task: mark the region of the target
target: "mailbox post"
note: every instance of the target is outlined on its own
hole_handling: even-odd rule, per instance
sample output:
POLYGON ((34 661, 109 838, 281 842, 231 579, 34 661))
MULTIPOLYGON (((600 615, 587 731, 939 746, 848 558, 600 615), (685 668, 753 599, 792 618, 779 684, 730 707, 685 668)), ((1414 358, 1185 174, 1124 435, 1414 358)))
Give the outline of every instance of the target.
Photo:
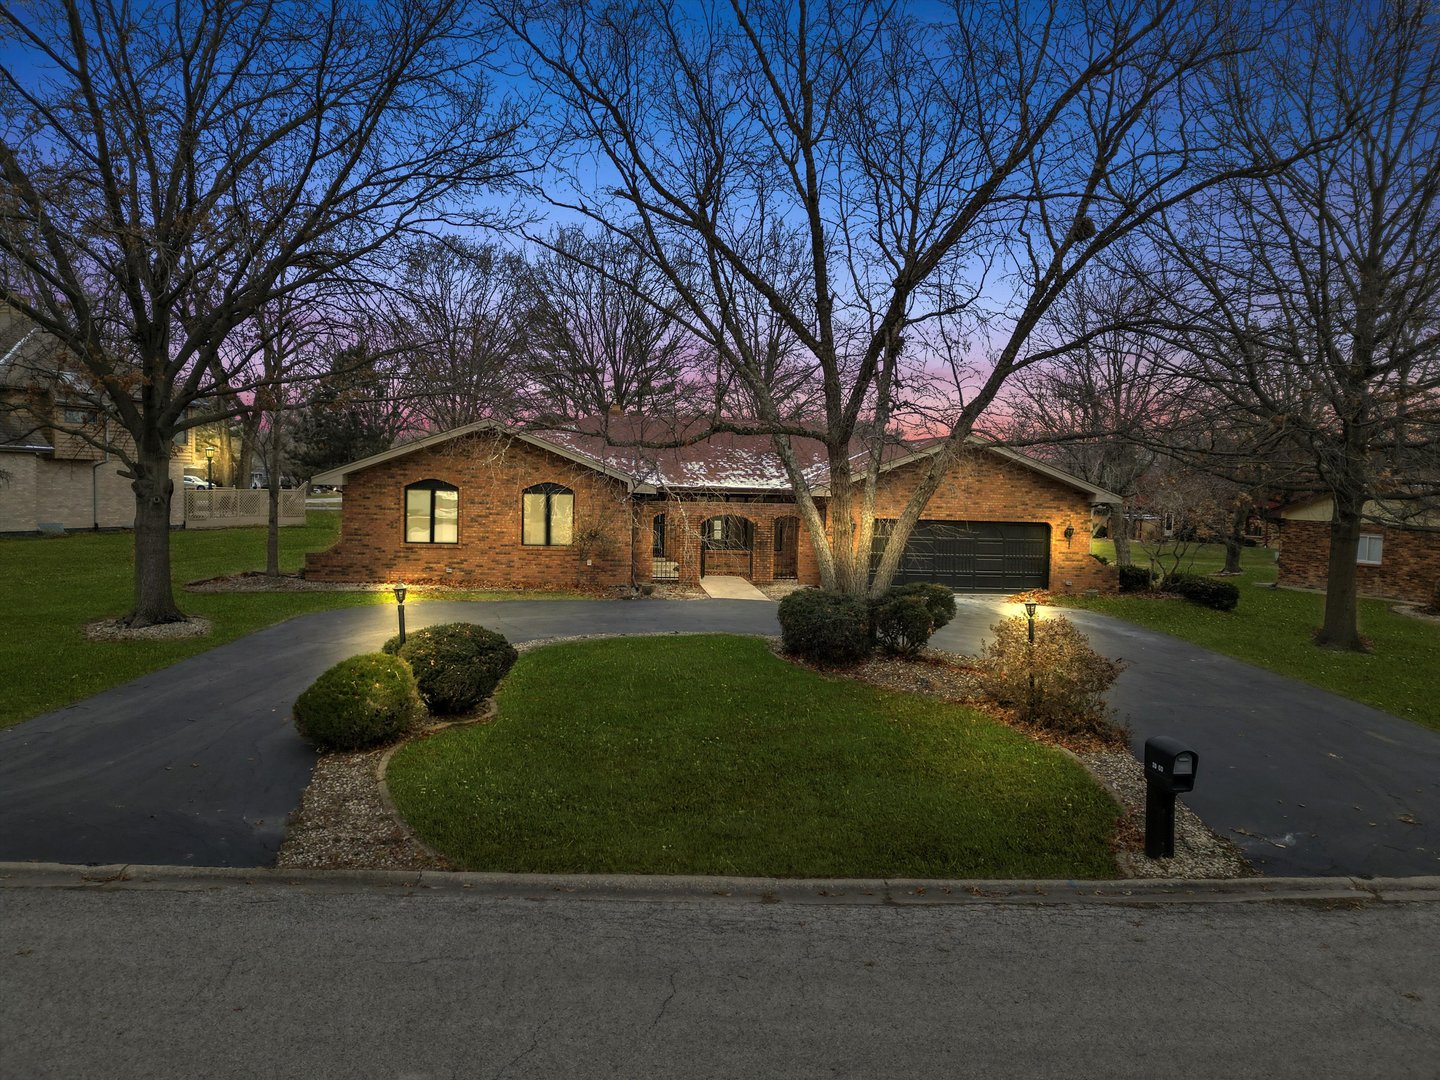
POLYGON ((1144 768, 1147 786, 1146 799, 1146 856, 1153 859, 1173 857, 1175 848, 1175 796, 1193 790, 1198 763, 1198 755, 1175 738, 1157 736, 1146 740, 1144 748, 1144 768))

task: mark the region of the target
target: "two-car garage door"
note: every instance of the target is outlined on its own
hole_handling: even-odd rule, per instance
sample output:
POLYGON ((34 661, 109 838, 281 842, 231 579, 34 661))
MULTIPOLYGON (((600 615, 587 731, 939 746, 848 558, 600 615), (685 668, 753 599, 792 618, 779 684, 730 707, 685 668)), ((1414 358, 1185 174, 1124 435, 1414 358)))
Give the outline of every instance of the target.
MULTIPOLYGON (((908 540, 894 583, 935 582, 962 592, 993 592, 1008 593, 1026 589, 1049 587, 1049 525, 1042 523, 941 521, 921 520, 908 540)), ((876 520, 872 564, 878 561, 893 526, 893 521, 876 520)))

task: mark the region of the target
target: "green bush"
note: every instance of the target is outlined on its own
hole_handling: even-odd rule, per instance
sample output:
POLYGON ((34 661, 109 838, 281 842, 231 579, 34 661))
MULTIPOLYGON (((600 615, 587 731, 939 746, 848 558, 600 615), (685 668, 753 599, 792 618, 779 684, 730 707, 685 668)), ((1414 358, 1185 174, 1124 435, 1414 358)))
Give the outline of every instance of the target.
POLYGON ((1141 592, 1149 590, 1152 584, 1152 575, 1149 568, 1131 565, 1121 565, 1117 567, 1120 592, 1141 592))
POLYGON ((956 612, 955 594, 951 588, 932 583, 914 583, 892 587, 886 595, 906 597, 915 596, 923 598, 931 613, 934 629, 938 630, 953 620, 956 612))
POLYGON ((913 657, 924 648, 935 628, 931 612, 923 597, 887 595, 871 603, 871 625, 875 640, 888 653, 913 657))
POLYGON ((293 711, 295 725, 301 736, 322 750, 352 751, 393 741, 408 732, 423 714, 416 681, 409 664, 399 658, 382 654, 363 654, 349 658, 326 671, 297 699, 293 711))
POLYGON ((1036 621, 1034 646, 1028 642, 1027 619, 1021 615, 1000 621, 991 628, 996 638, 985 647, 978 679, 983 692, 998 704, 1015 707, 1028 719, 1059 733, 1090 736, 1111 736, 1116 732, 1104 697, 1123 667, 1091 649, 1085 636, 1066 618, 1056 615, 1036 621))
POLYGON ((813 589, 802 589, 787 595, 779 604, 778 616, 782 633, 782 647, 785 652, 824 665, 853 663, 868 655, 872 647, 869 607, 865 601, 855 597, 813 589))
POLYGON ((487 698, 516 661, 518 654, 501 634, 470 623, 451 623, 428 627, 409 634, 403 646, 395 636, 385 643, 383 650, 406 660, 414 671, 421 697, 431 712, 438 715, 455 715, 472 710, 487 698))
POLYGON ((885 594, 871 602, 871 637, 887 651, 895 654, 913 656, 923 649, 934 632, 950 622, 955 614, 954 592, 950 589, 933 583, 914 583, 890 588, 885 594))
POLYGON ((1168 576, 1162 585, 1164 591, 1176 594, 1190 602, 1221 611, 1232 611, 1238 604, 1240 594, 1238 587, 1231 583, 1218 581, 1210 577, 1176 572, 1168 576))

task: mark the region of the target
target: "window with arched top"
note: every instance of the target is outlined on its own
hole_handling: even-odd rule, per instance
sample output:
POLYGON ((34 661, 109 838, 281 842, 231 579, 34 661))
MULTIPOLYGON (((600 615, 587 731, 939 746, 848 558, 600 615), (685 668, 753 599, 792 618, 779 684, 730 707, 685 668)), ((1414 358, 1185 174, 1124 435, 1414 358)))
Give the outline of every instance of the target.
POLYGON ((565 546, 572 544, 574 515, 574 492, 558 484, 545 483, 526 488, 522 495, 522 544, 529 546, 565 546))
POLYGON ((410 543, 458 543, 458 488, 440 480, 428 479, 407 486, 404 490, 405 540, 410 543))

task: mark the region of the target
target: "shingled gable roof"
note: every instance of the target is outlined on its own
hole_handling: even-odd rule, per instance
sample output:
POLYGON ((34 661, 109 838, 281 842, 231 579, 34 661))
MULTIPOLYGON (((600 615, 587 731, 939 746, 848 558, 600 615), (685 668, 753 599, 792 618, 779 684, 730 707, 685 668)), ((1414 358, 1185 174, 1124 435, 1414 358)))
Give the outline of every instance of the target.
POLYGON ((532 432, 507 426, 491 420, 482 420, 407 442, 343 466, 317 474, 311 478, 311 483, 321 485, 343 485, 350 474, 426 449, 437 446, 467 435, 484 432, 515 438, 607 475, 638 491, 654 491, 653 486, 638 480, 634 475, 608 465, 603 461, 577 452, 532 432))
MULTIPOLYGON (((686 420, 648 418, 635 414, 585 418, 571 428, 534 430, 511 428, 493 421, 481 421, 407 443, 311 478, 315 484, 343 485, 348 474, 472 433, 486 431, 510 436, 617 479, 638 493, 654 493, 662 489, 751 492, 757 493, 790 491, 792 486, 768 435, 713 434, 689 445, 659 449, 611 443, 676 441, 698 433, 707 421, 702 418, 686 420)), ((1122 497, 1021 453, 972 437, 968 442, 1090 495, 1093 503, 1120 502, 1122 497)), ((794 438, 791 445, 802 469, 817 495, 828 494, 826 449, 818 440, 794 438)), ((942 439, 926 439, 912 444, 896 443, 886 447, 882 473, 937 453, 942 439)), ((856 450, 855 459, 863 458, 864 450, 856 450)))

